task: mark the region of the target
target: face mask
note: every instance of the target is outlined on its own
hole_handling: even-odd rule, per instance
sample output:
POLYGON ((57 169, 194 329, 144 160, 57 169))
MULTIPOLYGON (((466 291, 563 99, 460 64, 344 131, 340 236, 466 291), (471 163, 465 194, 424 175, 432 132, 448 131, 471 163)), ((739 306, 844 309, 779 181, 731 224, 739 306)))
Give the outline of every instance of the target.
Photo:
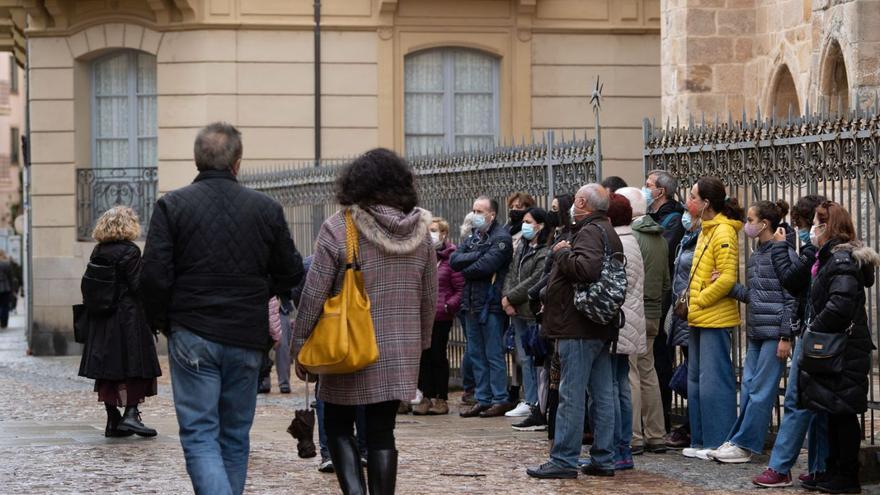
POLYGON ((439 232, 430 232, 431 239, 434 246, 439 246, 441 243, 440 236, 439 232))
POLYGON ((475 214, 473 218, 473 225, 475 229, 482 230, 486 225, 486 219, 484 215, 476 214, 475 214))
POLYGON ((642 189, 642 193, 644 197, 646 202, 646 206, 650 207, 651 205, 655 200, 656 199, 653 195, 652 190, 647 187, 643 187, 642 189))
POLYGON ((509 215, 511 223, 521 223, 525 214, 525 210, 510 210, 509 215))
POLYGON ((818 239, 819 235, 823 232, 825 228, 824 225, 818 225, 820 226, 813 225, 809 233, 810 239, 810 243, 815 246, 819 247, 818 239))
POLYGON ((757 225, 750 223, 746 223, 744 227, 744 231, 746 236, 753 239, 757 238, 764 229, 766 225, 762 223, 757 225))
POLYGON ((569 212, 570 218, 572 223, 576 223, 575 217, 575 213, 576 209, 574 205, 573 204, 570 208, 569 212))
POLYGON ((810 244, 811 242, 811 238, 810 231, 804 230, 805 229, 802 229, 798 230, 798 236, 802 244, 810 244))
POLYGON ((560 216, 558 211, 549 211, 547 215, 545 223, 548 227, 553 228, 560 226, 561 222, 560 216))
POLYGON ((693 218, 690 213, 686 211, 682 214, 681 221, 682 225, 687 232, 691 231, 693 224, 693 218))
POLYGON ((522 237, 528 240, 532 240, 535 236, 538 233, 533 224, 523 223, 521 229, 522 237))

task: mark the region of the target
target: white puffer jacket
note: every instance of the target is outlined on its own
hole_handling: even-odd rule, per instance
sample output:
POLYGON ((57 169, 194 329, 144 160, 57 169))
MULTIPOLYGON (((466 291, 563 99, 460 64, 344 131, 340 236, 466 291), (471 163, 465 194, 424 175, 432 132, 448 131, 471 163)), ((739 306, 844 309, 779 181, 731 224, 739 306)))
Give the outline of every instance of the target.
POLYGON ((623 307, 625 319, 625 326, 620 329, 617 347, 617 354, 629 355, 636 354, 643 354, 647 352, 644 298, 644 265, 638 241, 634 236, 630 226, 621 226, 614 228, 622 243, 626 258, 627 292, 623 307))

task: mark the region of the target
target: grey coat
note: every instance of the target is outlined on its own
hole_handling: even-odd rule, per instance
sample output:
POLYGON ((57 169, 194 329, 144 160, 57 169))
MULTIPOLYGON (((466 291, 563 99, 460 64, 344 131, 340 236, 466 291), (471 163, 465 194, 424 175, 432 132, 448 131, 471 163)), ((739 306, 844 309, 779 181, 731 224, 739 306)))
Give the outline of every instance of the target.
MULTIPOLYGON (((687 289, 696 246, 700 230, 698 229, 694 232, 689 232, 684 235, 678 248, 675 260, 672 281, 672 296, 673 306, 682 293, 687 289)), ((672 346, 688 347, 689 329, 688 322, 675 315, 670 307, 669 315, 666 320, 667 324, 668 343, 672 346)))
POLYGON ((758 246, 749 258, 747 269, 747 287, 737 283, 731 291, 731 296, 740 301, 748 304, 747 327, 748 338, 755 340, 776 340, 783 336, 792 336, 792 322, 798 320, 797 313, 798 303, 796 298, 784 288, 773 264, 772 250, 774 242, 771 241, 758 246))
POLYGON ((534 315, 531 310, 528 303, 528 290, 537 283, 542 276, 549 249, 546 244, 540 243, 532 247, 523 256, 523 251, 529 246, 523 242, 517 248, 505 280, 503 294, 516 309, 517 317, 530 320, 534 319, 534 315))

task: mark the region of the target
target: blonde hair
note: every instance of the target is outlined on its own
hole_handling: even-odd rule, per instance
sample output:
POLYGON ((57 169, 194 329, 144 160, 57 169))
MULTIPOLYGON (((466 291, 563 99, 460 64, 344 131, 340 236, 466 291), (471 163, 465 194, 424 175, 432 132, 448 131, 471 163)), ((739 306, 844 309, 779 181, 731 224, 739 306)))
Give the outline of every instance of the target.
POLYGON ((99 242, 106 242, 123 240, 134 241, 139 237, 141 231, 137 214, 130 207, 120 206, 116 206, 106 211, 98 220, 92 234, 93 239, 99 242))
POLYGON ((437 223, 439 231, 445 233, 448 237, 449 231, 449 224, 444 218, 440 217, 433 217, 431 223, 437 223))

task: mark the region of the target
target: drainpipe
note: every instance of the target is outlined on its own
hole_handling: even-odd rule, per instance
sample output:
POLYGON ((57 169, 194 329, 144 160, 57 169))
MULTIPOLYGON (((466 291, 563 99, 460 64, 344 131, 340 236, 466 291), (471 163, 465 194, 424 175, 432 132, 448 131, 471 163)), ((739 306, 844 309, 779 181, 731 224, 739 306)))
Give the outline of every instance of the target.
POLYGON ((321 4, 320 0, 315 0, 314 5, 314 111, 314 145, 315 167, 319 166, 322 155, 321 144, 321 4))
MULTIPOLYGON (((24 234, 25 240, 25 259, 23 268, 25 292, 25 302, 27 314, 26 319, 26 335, 29 355, 32 349, 32 339, 34 319, 33 282, 33 256, 31 186, 31 169, 30 136, 31 118, 30 84, 31 80, 29 59, 31 54, 29 37, 26 30, 25 81, 25 130, 21 139, 22 149, 22 165, 24 169, 22 174, 23 184, 23 205, 25 220, 24 234)), ((12 63, 17 63, 13 57, 12 63)))

